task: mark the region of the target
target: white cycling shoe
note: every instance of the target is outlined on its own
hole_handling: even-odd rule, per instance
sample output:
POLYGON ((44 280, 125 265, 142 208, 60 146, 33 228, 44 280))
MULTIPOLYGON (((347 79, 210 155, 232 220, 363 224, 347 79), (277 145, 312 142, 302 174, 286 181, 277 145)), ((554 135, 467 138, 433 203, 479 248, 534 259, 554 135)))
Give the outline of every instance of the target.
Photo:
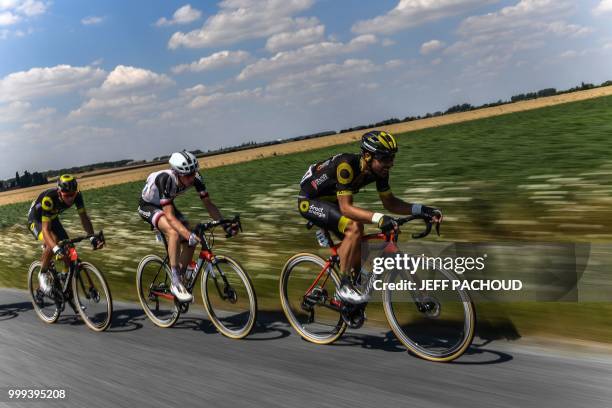
POLYGON ((52 290, 52 286, 53 280, 50 272, 45 272, 39 271, 38 275, 39 285, 40 290, 46 295, 47 295, 51 294, 52 290))
POLYGON ((360 304, 368 302, 370 297, 367 295, 362 294, 352 285, 348 279, 343 280, 341 287, 336 291, 337 297, 341 300, 347 303, 354 304, 360 304))
POLYGON ((193 300, 193 296, 187 291, 182 283, 180 283, 176 284, 172 283, 170 289, 171 293, 176 297, 179 302, 183 303, 190 302, 193 300))

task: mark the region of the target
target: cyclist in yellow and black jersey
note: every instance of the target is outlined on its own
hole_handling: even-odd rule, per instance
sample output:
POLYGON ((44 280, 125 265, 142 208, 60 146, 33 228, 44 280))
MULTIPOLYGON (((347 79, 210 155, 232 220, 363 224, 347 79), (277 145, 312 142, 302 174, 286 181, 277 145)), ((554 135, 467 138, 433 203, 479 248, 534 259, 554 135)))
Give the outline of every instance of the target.
MULTIPOLYGON (((39 284, 44 293, 50 293, 52 276, 47 272, 52 255, 64 256, 64 249, 57 245, 59 241, 66 240, 68 236, 59 219, 59 215, 74 205, 78 211, 82 225, 87 234, 94 235, 94 231, 91 221, 86 212, 82 194, 78 189, 77 179, 73 176, 65 174, 58 178, 57 187, 45 190, 33 201, 28 213, 28 227, 35 239, 43 242, 44 248, 41 260, 41 270, 39 274, 39 284)), ((94 249, 100 249, 105 243, 92 236, 90 241, 94 249)))
POLYGON ((354 288, 350 279, 351 270, 357 273, 360 269, 361 255, 361 239, 364 229, 364 224, 374 224, 384 230, 396 229, 397 225, 392 217, 358 207, 353 204, 353 195, 370 182, 375 184, 384 208, 392 213, 404 215, 427 215, 435 222, 442 222, 442 214, 440 210, 420 204, 408 203, 398 198, 392 193, 389 183, 389 176, 397 151, 397 142, 392 134, 382 131, 371 131, 362 136, 360 154, 339 154, 328 159, 310 166, 300 183, 301 189, 298 199, 298 207, 301 215, 318 226, 333 232, 341 238, 342 242, 338 250, 343 277, 342 285, 337 294, 344 301, 357 304, 368 300, 354 288))

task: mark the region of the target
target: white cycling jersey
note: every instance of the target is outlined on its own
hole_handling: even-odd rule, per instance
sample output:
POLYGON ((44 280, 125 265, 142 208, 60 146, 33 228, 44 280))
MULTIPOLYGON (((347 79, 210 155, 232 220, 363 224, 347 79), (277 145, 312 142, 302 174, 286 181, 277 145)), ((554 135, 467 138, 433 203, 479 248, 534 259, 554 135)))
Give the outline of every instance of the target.
MULTIPOLYGON (((169 169, 151 173, 148 177, 145 185, 142 191, 141 197, 144 202, 158 206, 163 206, 171 203, 179 195, 185 192, 189 187, 180 186, 177 175, 173 170, 169 169)), ((208 194, 205 184, 200 174, 197 172, 193 186, 201 197, 206 197, 208 194)))

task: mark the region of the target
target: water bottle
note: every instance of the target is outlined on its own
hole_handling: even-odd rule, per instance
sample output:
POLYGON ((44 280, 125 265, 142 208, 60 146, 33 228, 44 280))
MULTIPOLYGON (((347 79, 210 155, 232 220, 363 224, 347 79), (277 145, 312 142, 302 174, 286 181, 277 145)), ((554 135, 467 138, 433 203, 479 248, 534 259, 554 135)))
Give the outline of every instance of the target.
POLYGON ((162 243, 163 243, 163 237, 161 232, 160 231, 156 231, 156 241, 162 243))
POLYGON ((316 231, 316 237, 319 245, 324 248, 327 248, 331 246, 331 244, 328 237, 326 232, 322 229, 320 229, 316 231))

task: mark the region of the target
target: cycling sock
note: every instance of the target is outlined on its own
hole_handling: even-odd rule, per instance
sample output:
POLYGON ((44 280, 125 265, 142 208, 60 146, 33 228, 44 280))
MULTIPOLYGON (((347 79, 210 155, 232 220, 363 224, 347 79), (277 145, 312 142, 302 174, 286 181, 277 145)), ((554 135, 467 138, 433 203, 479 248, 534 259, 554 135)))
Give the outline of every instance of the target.
POLYGON ((177 286, 181 283, 180 276, 180 275, 177 268, 176 267, 172 267, 171 270, 171 277, 172 283, 176 286, 177 286))

